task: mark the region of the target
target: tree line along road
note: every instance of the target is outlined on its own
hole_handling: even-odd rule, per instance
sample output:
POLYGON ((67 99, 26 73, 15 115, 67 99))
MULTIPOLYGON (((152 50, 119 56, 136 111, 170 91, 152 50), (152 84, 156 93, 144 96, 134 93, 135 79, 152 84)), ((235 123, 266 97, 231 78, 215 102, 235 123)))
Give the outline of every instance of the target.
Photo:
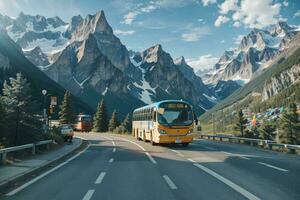
POLYGON ((248 146, 203 140, 194 140, 189 147, 176 146, 152 146, 148 143, 137 141, 131 136, 95 133, 76 134, 89 141, 89 146, 79 154, 62 163, 49 173, 37 181, 32 181, 23 186, 12 190, 0 199, 77 199, 81 200, 98 199, 152 199, 231 199, 300 199, 300 158, 296 155, 283 154, 259 149, 248 146))

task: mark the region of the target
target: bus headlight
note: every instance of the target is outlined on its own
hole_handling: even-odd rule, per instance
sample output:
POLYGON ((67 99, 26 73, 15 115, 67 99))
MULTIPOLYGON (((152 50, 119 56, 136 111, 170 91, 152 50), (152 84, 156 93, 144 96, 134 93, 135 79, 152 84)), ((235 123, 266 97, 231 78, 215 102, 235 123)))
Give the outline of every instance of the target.
POLYGON ((158 129, 158 132, 161 134, 166 134, 166 131, 161 129, 158 129))

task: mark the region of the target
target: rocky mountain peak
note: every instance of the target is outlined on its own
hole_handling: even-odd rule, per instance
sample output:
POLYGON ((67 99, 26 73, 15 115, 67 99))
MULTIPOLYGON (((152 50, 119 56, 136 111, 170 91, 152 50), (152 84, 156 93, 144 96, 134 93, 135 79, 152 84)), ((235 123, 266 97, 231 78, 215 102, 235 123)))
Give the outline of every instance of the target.
POLYGON ((182 56, 179 57, 174 60, 174 63, 177 65, 182 65, 180 66, 184 65, 188 65, 186 62, 184 57, 182 56))
POLYGON ((147 49, 141 53, 141 56, 145 64, 146 63, 157 63, 161 65, 167 66, 171 66, 174 65, 173 59, 171 58, 170 54, 167 53, 163 50, 161 45, 159 44, 156 45, 151 47, 147 49))
POLYGON ((112 35, 113 31, 111 27, 108 23, 107 21, 103 10, 99 11, 101 12, 97 12, 94 18, 95 18, 96 24, 95 22, 94 32, 105 32, 112 35))

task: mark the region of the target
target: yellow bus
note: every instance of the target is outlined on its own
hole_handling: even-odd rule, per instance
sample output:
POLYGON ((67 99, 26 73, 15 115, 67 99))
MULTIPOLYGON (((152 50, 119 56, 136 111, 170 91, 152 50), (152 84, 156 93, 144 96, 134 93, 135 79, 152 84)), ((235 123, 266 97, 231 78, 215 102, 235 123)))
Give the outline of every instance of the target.
POLYGON ((152 145, 157 144, 170 144, 174 143, 181 144, 186 147, 193 139, 193 128, 198 122, 190 104, 184 101, 180 100, 165 100, 142 107, 134 110, 133 114, 132 123, 132 134, 136 139, 145 141, 150 141, 152 145))

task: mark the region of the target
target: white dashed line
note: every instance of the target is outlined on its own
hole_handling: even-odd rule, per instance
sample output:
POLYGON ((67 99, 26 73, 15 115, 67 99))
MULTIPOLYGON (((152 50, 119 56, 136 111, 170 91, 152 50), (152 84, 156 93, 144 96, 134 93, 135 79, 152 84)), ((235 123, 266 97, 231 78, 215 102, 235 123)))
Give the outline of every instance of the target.
POLYGON ((245 197, 250 200, 257 200, 261 199, 246 190, 243 188, 234 183, 226 178, 204 166, 198 163, 194 163, 196 164, 192 164, 195 166, 209 174, 222 182, 233 189, 241 194, 245 197))
POLYGON ((88 190, 86 194, 85 195, 82 200, 90 200, 92 196, 95 191, 96 190, 88 190))
POLYGON ((163 179, 164 178, 166 182, 172 190, 173 190, 177 189, 177 187, 174 183, 167 175, 163 175, 163 179))
POLYGON ((112 163, 114 160, 114 158, 111 158, 109 161, 109 163, 112 163))
POLYGON ((113 152, 116 152, 116 148, 113 148, 113 152))
POLYGON ((99 184, 103 181, 104 177, 106 174, 106 172, 101 172, 97 179, 96 178, 95 184, 99 184))
POLYGON ((202 146, 205 148, 209 150, 211 150, 216 151, 217 149, 212 147, 202 146))
POLYGON ((145 153, 150 160, 153 164, 157 164, 156 160, 154 160, 154 158, 147 152, 145 152, 145 153))
POLYGON ((179 155, 177 156, 184 157, 184 155, 180 152, 176 150, 171 149, 171 151, 175 152, 175 153, 179 155))
POLYGON ((281 171, 286 172, 288 172, 288 170, 278 167, 272 165, 262 162, 257 162, 260 164, 268 167, 271 168, 281 171))

